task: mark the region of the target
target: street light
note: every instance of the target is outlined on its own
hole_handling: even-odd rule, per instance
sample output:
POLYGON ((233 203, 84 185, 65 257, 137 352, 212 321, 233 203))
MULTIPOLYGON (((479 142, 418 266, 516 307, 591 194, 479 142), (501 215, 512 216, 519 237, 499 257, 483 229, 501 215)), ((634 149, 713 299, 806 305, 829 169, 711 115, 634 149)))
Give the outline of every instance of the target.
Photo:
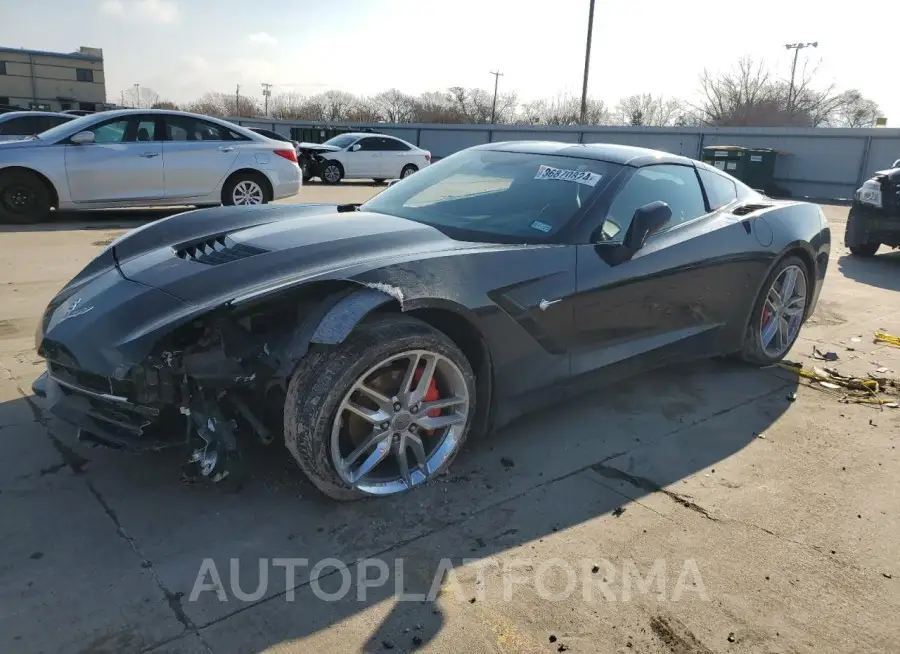
POLYGON ((590 0, 585 53, 585 57, 583 77, 583 83, 580 113, 580 123, 583 124, 586 122, 587 101, 587 94, 592 35, 592 30, 594 15, 595 0, 590 0))
POLYGON ((793 96, 796 68, 798 55, 800 50, 807 47, 812 47, 816 48, 818 46, 818 42, 810 42, 806 43, 799 43, 785 44, 785 48, 789 50, 793 49, 794 53, 791 71, 791 75, 788 100, 788 108, 789 112, 793 112, 793 96))

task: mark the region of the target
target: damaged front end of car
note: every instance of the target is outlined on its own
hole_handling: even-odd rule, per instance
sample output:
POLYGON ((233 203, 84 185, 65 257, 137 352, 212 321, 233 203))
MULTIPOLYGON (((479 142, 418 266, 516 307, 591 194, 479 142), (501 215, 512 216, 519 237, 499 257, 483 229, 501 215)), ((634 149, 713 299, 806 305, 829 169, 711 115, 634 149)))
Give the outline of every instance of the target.
MULTIPOLYGON (((79 440, 129 451, 144 451, 183 447, 188 455, 182 474, 189 479, 203 478, 213 482, 240 479, 244 447, 250 438, 267 445, 282 433, 284 404, 288 382, 311 346, 340 342, 364 314, 396 300, 392 295, 354 282, 338 280, 233 298, 202 314, 168 322, 170 313, 154 318, 162 325, 142 328, 138 339, 106 337, 119 347, 104 347, 109 366, 87 360, 77 352, 82 340, 92 340, 88 329, 59 334, 70 323, 75 323, 87 305, 71 294, 51 303, 38 336, 38 352, 47 360, 47 371, 33 383, 33 393, 44 398, 51 413, 77 428, 79 440), (64 312, 63 319, 52 317, 55 312, 64 312)), ((118 304, 96 320, 97 325, 119 322, 123 304, 118 304)), ((177 310, 174 315, 183 316, 192 312, 177 310)), ((82 348, 97 348, 96 341, 82 348)))

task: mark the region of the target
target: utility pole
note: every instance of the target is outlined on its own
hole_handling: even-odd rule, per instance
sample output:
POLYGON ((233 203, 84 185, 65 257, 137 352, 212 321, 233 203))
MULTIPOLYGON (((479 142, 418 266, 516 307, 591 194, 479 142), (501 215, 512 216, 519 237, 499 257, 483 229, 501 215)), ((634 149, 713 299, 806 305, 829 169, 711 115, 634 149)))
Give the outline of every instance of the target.
POLYGON ((791 74, 788 99, 788 110, 792 115, 794 107, 794 95, 795 75, 798 56, 800 50, 807 47, 817 47, 818 42, 812 42, 808 43, 800 43, 786 44, 785 48, 789 50, 793 49, 794 53, 791 70, 791 74))
POLYGON ((492 71, 489 73, 495 76, 495 84, 492 107, 491 120, 491 124, 495 124, 496 108, 498 93, 498 86, 499 76, 503 76, 503 73, 496 71, 492 71))
POLYGON ((583 79, 583 83, 580 114, 580 123, 584 125, 586 121, 587 105, 587 95, 589 72, 589 68, 592 38, 592 30, 594 15, 595 0, 590 0, 589 9, 589 13, 586 42, 586 48, 583 79))
POLYGON ((262 94, 264 97, 264 115, 268 116, 268 106, 269 98, 271 95, 271 88, 273 85, 269 83, 262 83, 263 90, 262 94))
POLYGON ((121 106, 124 107, 125 107, 125 101, 124 90, 122 90, 121 93, 121 106))
POLYGON ((135 94, 135 99, 133 104, 135 108, 140 108, 140 85, 137 83, 134 84, 135 94))
POLYGON ((235 97, 236 101, 236 105, 235 110, 236 116, 240 117, 240 103, 239 105, 240 97, 240 86, 241 85, 237 84, 236 89, 236 93, 235 97))

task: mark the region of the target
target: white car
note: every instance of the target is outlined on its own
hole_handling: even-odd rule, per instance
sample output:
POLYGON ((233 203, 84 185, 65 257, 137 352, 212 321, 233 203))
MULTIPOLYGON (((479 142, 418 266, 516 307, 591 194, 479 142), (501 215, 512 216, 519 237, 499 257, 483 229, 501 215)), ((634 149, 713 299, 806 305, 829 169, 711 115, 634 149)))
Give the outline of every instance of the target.
POLYGON ((431 153, 399 138, 382 134, 364 133, 341 134, 321 144, 300 144, 301 155, 306 147, 314 153, 318 160, 317 165, 307 172, 313 176, 319 176, 324 183, 335 184, 344 179, 372 179, 378 184, 387 179, 404 178, 431 164, 431 153))
POLYGON ((52 128, 75 119, 76 116, 61 113, 37 111, 13 111, 0 114, 0 141, 21 140, 27 137, 38 134, 52 128))
POLYGON ((87 210, 146 206, 256 205, 295 195, 301 190, 302 178, 294 148, 267 138, 227 121, 190 113, 161 110, 128 109, 104 112, 80 117, 24 140, 0 142, 0 222, 37 222, 47 217, 51 210, 87 210))

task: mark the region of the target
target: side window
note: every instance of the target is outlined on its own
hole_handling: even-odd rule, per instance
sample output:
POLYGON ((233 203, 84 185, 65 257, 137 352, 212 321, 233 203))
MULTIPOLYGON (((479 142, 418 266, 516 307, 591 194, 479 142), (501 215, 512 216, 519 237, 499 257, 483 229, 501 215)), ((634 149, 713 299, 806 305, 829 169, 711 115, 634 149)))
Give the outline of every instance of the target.
POLYGON ((672 217, 662 230, 707 214, 700 185, 692 167, 673 165, 650 165, 637 170, 618 193, 611 204, 608 214, 595 238, 602 241, 619 241, 623 240, 635 211, 646 204, 656 201, 667 202, 672 212, 672 217))
POLYGON ((126 118, 102 124, 90 130, 94 132, 94 143, 120 143, 125 142, 127 129, 129 120, 126 118))
POLYGON ((73 119, 55 116, 46 117, 46 129, 52 128, 68 122, 73 119))
POLYGON ((362 151, 378 151, 384 148, 377 142, 381 139, 371 138, 364 138, 359 141, 360 149, 362 151))
POLYGON ((140 142, 161 140, 156 134, 156 120, 152 119, 147 119, 139 121, 136 132, 136 141, 140 142))
POLYGON ((736 200, 737 196, 736 185, 729 179, 716 173, 702 169, 698 169, 698 173, 705 189, 711 210, 716 210, 736 200))
POLYGON ((212 123, 184 116, 168 116, 165 118, 166 124, 167 140, 179 142, 184 141, 218 141, 229 140, 225 133, 226 130, 212 123))
POLYGON ((386 149, 393 151, 409 151, 411 148, 404 143, 398 140, 390 138, 384 139, 386 142, 386 149))
POLYGON ((11 119, 2 124, 2 134, 6 135, 21 136, 29 136, 37 134, 43 131, 41 117, 37 116, 24 116, 11 119))
POLYGON ((94 82, 93 70, 89 69, 76 69, 76 77, 77 81, 84 82, 94 82))

